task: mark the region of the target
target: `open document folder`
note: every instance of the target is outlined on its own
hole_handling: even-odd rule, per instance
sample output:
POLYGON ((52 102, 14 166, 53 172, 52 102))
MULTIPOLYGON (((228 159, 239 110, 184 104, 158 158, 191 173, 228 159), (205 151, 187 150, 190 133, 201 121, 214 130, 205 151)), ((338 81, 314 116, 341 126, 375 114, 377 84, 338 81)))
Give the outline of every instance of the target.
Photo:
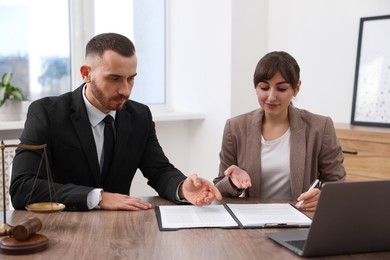
POLYGON ((156 206, 155 210, 159 227, 161 231, 168 230, 173 230, 185 228, 203 228, 207 227, 232 228, 255 228, 278 227, 309 227, 311 223, 311 219, 289 203, 274 203, 266 204, 231 204, 202 206, 186 205, 160 206, 156 206))

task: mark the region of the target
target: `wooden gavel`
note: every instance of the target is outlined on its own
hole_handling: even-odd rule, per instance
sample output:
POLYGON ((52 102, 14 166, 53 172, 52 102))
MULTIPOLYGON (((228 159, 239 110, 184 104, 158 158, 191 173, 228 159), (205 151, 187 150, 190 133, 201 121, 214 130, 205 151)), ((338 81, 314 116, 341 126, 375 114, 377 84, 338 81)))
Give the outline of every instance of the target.
POLYGON ((42 226, 42 223, 40 219, 35 217, 31 217, 21 222, 17 225, 6 230, 4 235, 7 235, 14 238, 19 241, 25 241, 28 239, 40 230, 42 226))

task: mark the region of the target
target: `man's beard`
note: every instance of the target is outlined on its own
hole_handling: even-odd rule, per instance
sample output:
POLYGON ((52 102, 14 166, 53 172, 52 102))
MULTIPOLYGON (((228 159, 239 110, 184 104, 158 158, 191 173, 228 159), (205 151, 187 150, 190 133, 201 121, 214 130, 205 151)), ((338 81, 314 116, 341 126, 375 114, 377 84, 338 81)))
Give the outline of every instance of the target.
POLYGON ((119 111, 123 109, 125 103, 121 103, 117 105, 110 105, 110 99, 105 97, 105 96, 102 90, 99 88, 98 87, 95 82, 91 80, 90 84, 91 90, 92 93, 94 97, 102 106, 106 108, 106 109, 119 111))

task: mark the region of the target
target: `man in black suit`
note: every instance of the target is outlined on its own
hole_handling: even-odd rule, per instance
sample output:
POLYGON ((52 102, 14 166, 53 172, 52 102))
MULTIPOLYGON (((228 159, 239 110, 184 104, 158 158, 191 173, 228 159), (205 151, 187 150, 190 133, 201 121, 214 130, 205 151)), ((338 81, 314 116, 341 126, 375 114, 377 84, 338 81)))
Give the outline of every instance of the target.
POLYGON ((147 106, 129 99, 136 75, 137 59, 133 43, 126 37, 112 32, 95 36, 87 43, 85 64, 81 66, 80 71, 85 83, 75 90, 57 97, 46 97, 32 103, 29 108, 24 130, 20 139, 22 144, 36 145, 45 144, 54 185, 50 190, 46 172, 40 171, 38 178, 35 178, 44 151, 21 149, 17 149, 13 164, 13 170, 10 191, 13 206, 17 209, 24 209, 27 203, 46 202, 54 197, 59 202, 65 204, 67 210, 88 210, 98 208, 110 210, 131 210, 148 209, 152 207, 149 203, 128 195, 132 180, 138 168, 148 180, 148 184, 156 190, 159 195, 177 203, 186 201, 196 205, 208 205, 215 199, 222 199, 221 194, 212 183, 194 174, 187 177, 170 163, 158 142, 151 113, 147 106), (104 128, 105 124, 102 120, 110 114, 115 122, 110 124, 114 127, 114 150, 108 173, 102 174, 102 170, 110 159, 104 159, 106 151, 104 128))

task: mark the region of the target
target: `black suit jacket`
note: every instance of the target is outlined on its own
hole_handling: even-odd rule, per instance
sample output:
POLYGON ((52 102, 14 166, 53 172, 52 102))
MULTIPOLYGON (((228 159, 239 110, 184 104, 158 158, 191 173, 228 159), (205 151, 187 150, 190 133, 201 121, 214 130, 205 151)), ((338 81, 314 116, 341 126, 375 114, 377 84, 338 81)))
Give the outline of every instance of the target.
MULTIPOLYGON (((53 196, 60 202, 65 204, 68 210, 87 210, 87 195, 92 189, 100 187, 109 192, 129 194, 131 183, 138 167, 148 180, 148 184, 156 190, 159 195, 174 201, 178 185, 186 178, 183 174, 170 163, 159 144, 155 131, 155 127, 150 110, 147 106, 137 102, 129 100, 122 111, 117 112, 115 121, 116 127, 116 140, 114 157, 110 172, 104 182, 101 179, 96 147, 90 123, 82 95, 83 85, 76 90, 57 97, 46 97, 32 103, 29 108, 24 130, 20 139, 21 143, 34 145, 47 144, 47 156, 49 160, 49 167, 54 183, 52 187, 53 196)), ((50 201, 49 188, 46 171, 41 170, 35 184, 34 183, 43 151, 33 150, 17 149, 13 164, 13 170, 10 191, 13 206, 17 209, 24 209, 27 203, 50 201), (32 190, 32 200, 28 201, 32 190)))

